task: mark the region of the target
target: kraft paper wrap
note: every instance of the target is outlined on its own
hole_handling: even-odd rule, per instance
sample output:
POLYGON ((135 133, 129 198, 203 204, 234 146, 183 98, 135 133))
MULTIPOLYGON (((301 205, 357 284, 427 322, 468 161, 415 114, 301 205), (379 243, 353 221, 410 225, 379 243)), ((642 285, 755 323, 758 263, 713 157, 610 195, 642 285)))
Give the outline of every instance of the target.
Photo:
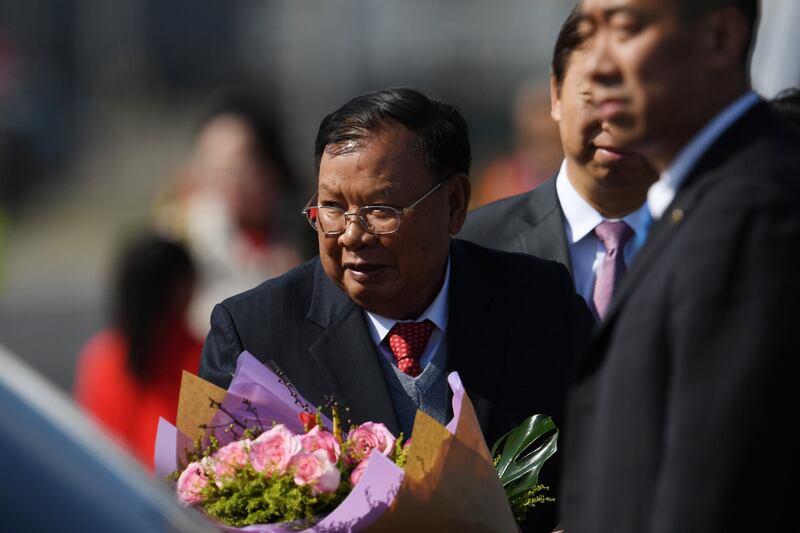
POLYGON ((216 412, 216 408, 212 407, 210 399, 222 402, 227 391, 201 378, 183 370, 176 421, 176 427, 192 441, 203 436, 204 431, 200 426, 209 422, 216 412))
POLYGON ((513 518, 505 493, 500 484, 477 420, 474 408, 465 394, 455 435, 450 434, 446 428, 421 411, 417 411, 404 477, 399 491, 389 511, 364 530, 370 532, 428 532, 459 531, 482 532, 517 532, 518 528, 513 518))

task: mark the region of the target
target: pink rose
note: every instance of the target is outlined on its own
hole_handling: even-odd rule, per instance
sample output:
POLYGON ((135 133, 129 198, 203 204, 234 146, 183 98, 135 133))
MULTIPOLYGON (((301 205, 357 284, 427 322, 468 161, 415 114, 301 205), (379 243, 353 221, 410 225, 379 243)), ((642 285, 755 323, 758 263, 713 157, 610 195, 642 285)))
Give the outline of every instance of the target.
POLYGON ((205 469, 206 464, 203 462, 191 462, 181 474, 177 482, 177 494, 180 501, 188 505, 199 504, 202 500, 202 490, 209 484, 209 479, 205 469))
POLYGON ((250 462, 255 470, 268 475, 274 473, 282 474, 287 472, 289 464, 294 456, 302 451, 302 446, 297 436, 282 424, 278 424, 252 441, 250 445, 250 462))
POLYGON ((249 462, 249 451, 250 441, 246 439, 239 441, 234 441, 221 448, 214 453, 210 461, 210 469, 214 476, 216 485, 221 488, 225 482, 226 483, 234 479, 236 472, 242 469, 249 462))
POLYGON ((358 463, 367 457, 372 449, 377 449, 379 452, 388 457, 392 454, 395 444, 395 438, 387 428, 381 423, 366 422, 348 434, 348 440, 350 444, 348 451, 348 457, 351 462, 358 463))
POLYGON ((314 426, 312 430, 305 434, 298 437, 305 451, 310 453, 319 450, 323 450, 327 452, 329 460, 334 464, 338 463, 339 458, 341 454, 341 447, 339 443, 332 433, 321 429, 319 426, 314 426))
POLYGON ((335 464, 330 461, 328 457, 328 452, 324 450, 318 450, 311 453, 300 453, 294 456, 289 466, 294 469, 294 480, 296 484, 301 486, 309 485, 314 495, 325 493, 333 492, 338 488, 340 481, 340 473, 335 464))
POLYGON ((350 481, 352 486, 356 485, 362 476, 364 471, 365 471, 369 460, 369 457, 360 462, 350 474, 350 481))

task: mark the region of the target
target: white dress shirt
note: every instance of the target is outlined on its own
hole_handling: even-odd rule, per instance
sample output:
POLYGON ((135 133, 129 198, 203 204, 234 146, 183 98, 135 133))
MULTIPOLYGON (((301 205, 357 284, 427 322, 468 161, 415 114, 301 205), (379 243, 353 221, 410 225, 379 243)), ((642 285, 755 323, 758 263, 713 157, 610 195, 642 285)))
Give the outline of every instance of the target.
POLYGON ((652 185, 648 192, 647 204, 654 220, 660 219, 664 212, 672 201, 681 185, 701 157, 718 138, 726 130, 748 110, 760 101, 760 97, 753 91, 748 91, 724 109, 694 136, 691 140, 678 154, 669 165, 667 169, 661 173, 659 180, 652 185))
POLYGON ((419 322, 429 319, 435 326, 424 352, 420 360, 420 366, 423 370, 432 359, 437 350, 445 348, 445 337, 449 312, 448 296, 449 292, 450 262, 448 257, 445 277, 440 291, 434 300, 429 306, 416 320, 404 321, 389 318, 364 310, 367 319, 367 324, 370 334, 380 353, 396 366, 397 362, 390 349, 383 342, 394 325, 399 322, 419 322))
POLYGON ((606 219, 589 204, 574 188, 567 175, 566 159, 562 164, 556 180, 556 188, 558 199, 562 209, 574 283, 577 291, 587 302, 591 303, 596 274, 602 263, 607 249, 595 234, 593 229, 604 220, 622 220, 633 229, 634 234, 626 243, 623 249, 625 264, 629 265, 641 247, 641 243, 635 236, 645 230, 647 222, 646 205, 620 219, 606 219))

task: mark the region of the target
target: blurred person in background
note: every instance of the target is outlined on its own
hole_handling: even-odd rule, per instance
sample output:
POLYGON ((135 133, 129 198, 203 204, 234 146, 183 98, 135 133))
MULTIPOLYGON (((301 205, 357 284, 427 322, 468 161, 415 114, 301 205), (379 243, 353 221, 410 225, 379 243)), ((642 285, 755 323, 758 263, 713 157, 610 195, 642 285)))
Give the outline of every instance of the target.
POLYGON ((192 156, 183 169, 167 198, 156 206, 156 225, 187 244, 198 265, 199 273, 198 288, 190 310, 190 325, 200 338, 208 332, 210 311, 218 301, 285 272, 312 254, 305 246, 314 244, 296 219, 295 207, 303 202, 293 195, 298 192, 288 160, 281 145, 278 126, 251 94, 237 93, 226 96, 208 112, 196 137, 192 156), (304 232, 295 234, 295 227, 304 232))
POLYGON ((137 237, 124 247, 118 259, 113 282, 111 325, 93 336, 82 349, 77 363, 74 394, 78 403, 145 465, 152 468, 155 438, 159 416, 175 423, 182 369, 197 374, 202 343, 188 330, 187 311, 195 285, 196 273, 190 256, 182 245, 148 232, 137 237))
POLYGON ((586 94, 588 79, 580 44, 578 11, 573 9, 561 28, 554 48, 551 66, 551 114, 557 125, 565 158, 558 173, 536 189, 486 205, 469 214, 461 237, 485 246, 516 252, 523 252, 560 262, 570 269, 578 293, 586 300, 598 320, 602 318, 610 304, 614 290, 644 241, 635 237, 642 234, 647 220, 645 203, 648 189, 657 178, 657 173, 640 155, 619 149, 613 136, 602 127, 596 109, 586 94))
POLYGON ((800 88, 792 87, 780 91, 770 102, 771 107, 775 110, 782 116, 795 126, 800 127, 800 88))
POLYGON ((537 80, 530 80, 522 85, 516 93, 513 104, 514 152, 494 159, 481 174, 476 195, 473 202, 473 208, 499 199, 530 191, 546 181, 558 167, 562 157, 558 131, 549 117, 550 98, 547 84, 537 80))

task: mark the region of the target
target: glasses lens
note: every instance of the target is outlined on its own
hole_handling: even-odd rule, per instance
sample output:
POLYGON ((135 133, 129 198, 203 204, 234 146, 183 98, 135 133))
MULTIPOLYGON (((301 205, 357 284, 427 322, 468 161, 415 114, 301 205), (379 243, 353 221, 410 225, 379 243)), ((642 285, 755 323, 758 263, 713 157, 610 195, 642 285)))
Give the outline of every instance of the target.
POLYGON ((344 231, 345 221, 344 211, 337 207, 319 206, 316 208, 318 212, 317 218, 320 229, 326 233, 331 233, 344 231))
POLYGON ((390 207, 371 207, 369 208, 364 208, 360 214, 362 220, 365 224, 367 230, 375 234, 391 233, 397 230, 399 225, 399 214, 397 210, 390 207))
POLYGON ((309 207, 304 210, 307 219, 312 227, 312 228, 317 229, 318 215, 318 207, 309 207))

